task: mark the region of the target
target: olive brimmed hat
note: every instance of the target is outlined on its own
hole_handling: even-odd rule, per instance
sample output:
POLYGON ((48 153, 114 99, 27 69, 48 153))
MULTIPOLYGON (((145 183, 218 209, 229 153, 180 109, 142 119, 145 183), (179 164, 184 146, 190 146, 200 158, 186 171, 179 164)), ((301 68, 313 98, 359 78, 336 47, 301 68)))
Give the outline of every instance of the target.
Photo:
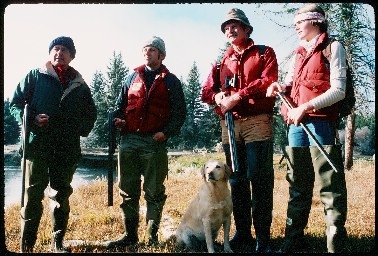
POLYGON ((233 20, 239 21, 249 27, 252 30, 250 31, 252 34, 253 28, 250 24, 248 19, 243 11, 237 8, 232 8, 227 14, 225 18, 225 20, 221 25, 221 30, 224 34, 225 30, 225 26, 233 20))

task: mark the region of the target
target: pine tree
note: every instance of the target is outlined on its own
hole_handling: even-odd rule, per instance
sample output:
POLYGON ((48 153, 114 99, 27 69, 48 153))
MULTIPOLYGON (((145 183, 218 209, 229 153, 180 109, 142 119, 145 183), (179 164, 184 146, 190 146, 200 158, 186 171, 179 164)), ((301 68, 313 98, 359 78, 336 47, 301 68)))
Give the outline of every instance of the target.
POLYGON ((220 141, 221 143, 221 126, 219 125, 220 121, 220 117, 214 112, 214 108, 211 106, 205 106, 203 118, 202 118, 199 126, 200 128, 201 139, 200 139, 198 147, 206 147, 207 149, 211 149, 215 147, 220 141))
POLYGON ((128 74, 129 70, 125 65, 122 59, 122 55, 113 52, 112 60, 111 58, 107 73, 107 78, 100 72, 96 72, 92 81, 91 89, 98 112, 96 122, 93 129, 86 142, 86 146, 97 147, 107 147, 108 139, 108 113, 114 110, 119 94, 128 74))
POLYGON ((10 102, 7 98, 5 102, 4 100, 4 137, 4 142, 3 140, 4 145, 16 144, 19 141, 20 137, 20 127, 15 118, 10 114, 10 110, 9 108, 10 102))
POLYGON ((199 73, 198 68, 195 61, 189 72, 187 82, 183 84, 183 88, 187 106, 187 115, 186 120, 181 130, 181 137, 184 148, 188 149, 192 149, 199 146, 203 146, 201 142, 203 133, 200 128, 201 121, 204 117, 205 106, 201 102, 200 97, 201 89, 201 85, 199 81, 199 73))
POLYGON ((86 146, 93 146, 93 147, 101 145, 102 147, 104 144, 104 140, 103 135, 105 131, 104 123, 107 121, 106 116, 107 118, 108 106, 106 101, 105 92, 105 80, 104 76, 100 71, 96 71, 93 77, 91 84, 91 88, 92 96, 96 105, 97 111, 97 119, 91 132, 88 137, 85 141, 86 146))
POLYGON ((107 101, 107 105, 111 110, 115 105, 116 101, 118 97, 122 87, 128 75, 129 71, 129 70, 125 65, 122 59, 122 57, 121 53, 117 54, 113 51, 113 57, 110 62, 110 66, 108 66, 107 77, 105 83, 105 93, 107 101))

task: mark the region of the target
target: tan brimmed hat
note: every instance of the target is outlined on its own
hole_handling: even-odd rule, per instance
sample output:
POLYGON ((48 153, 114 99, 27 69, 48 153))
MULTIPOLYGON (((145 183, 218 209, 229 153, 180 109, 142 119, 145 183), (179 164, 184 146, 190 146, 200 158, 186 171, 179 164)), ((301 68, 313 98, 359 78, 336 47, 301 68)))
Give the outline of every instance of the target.
POLYGON ((224 34, 225 29, 223 28, 232 20, 240 21, 241 22, 249 27, 250 27, 252 33, 253 29, 253 28, 250 24, 248 19, 243 11, 237 8, 232 8, 227 14, 225 20, 222 24, 221 26, 221 30, 224 34))

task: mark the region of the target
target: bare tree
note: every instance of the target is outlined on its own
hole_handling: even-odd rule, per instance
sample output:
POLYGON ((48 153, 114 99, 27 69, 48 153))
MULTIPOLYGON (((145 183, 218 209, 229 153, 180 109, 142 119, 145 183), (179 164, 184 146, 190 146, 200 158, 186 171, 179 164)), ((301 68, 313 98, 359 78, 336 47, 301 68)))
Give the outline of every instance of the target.
POLYGON ((329 15, 328 19, 330 24, 330 33, 338 38, 343 44, 346 50, 348 62, 352 70, 352 76, 356 91, 356 109, 345 119, 345 152, 344 167, 348 170, 352 168, 353 164, 353 155, 356 112, 362 115, 365 115, 371 112, 371 105, 375 103, 375 54, 374 50, 375 40, 374 29, 370 20, 367 14, 366 5, 358 3, 341 3, 337 4, 323 4, 329 15))

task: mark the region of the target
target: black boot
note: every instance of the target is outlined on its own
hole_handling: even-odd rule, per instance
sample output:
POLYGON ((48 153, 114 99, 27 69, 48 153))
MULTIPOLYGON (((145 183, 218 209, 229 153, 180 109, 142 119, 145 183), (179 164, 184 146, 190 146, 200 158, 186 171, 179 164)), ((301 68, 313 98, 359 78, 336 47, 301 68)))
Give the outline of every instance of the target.
POLYGON ((40 216, 35 217, 37 218, 25 220, 21 214, 21 231, 20 252, 23 253, 29 253, 33 252, 33 248, 35 244, 37 237, 37 233, 40 220, 40 216))
POLYGON ((273 251, 270 245, 270 239, 268 238, 261 238, 257 237, 256 239, 256 243, 255 252, 258 253, 269 253, 273 252, 273 251))
POLYGON ((308 243, 304 238, 305 237, 302 237, 298 238, 285 238, 284 242, 278 252, 281 253, 301 253, 308 252, 310 251, 310 247, 308 243))
POLYGON ((147 245, 150 246, 154 246, 158 244, 158 235, 157 233, 159 228, 159 224, 154 220, 149 220, 147 225, 148 241, 147 245))
POLYGON ((59 231, 53 232, 52 237, 52 252, 57 253, 70 253, 70 250, 63 247, 63 242, 64 232, 61 230, 57 230, 59 231))
MULTIPOLYGON (((251 234, 252 219, 251 196, 250 180, 247 179, 247 165, 246 148, 244 144, 238 143, 237 146, 237 152, 239 164, 239 171, 231 174, 229 181, 231 189, 231 194, 233 205, 233 215, 235 223, 236 231, 234 235, 230 240, 231 249, 237 252, 253 252, 254 240, 251 234)), ((223 148, 226 156, 226 161, 229 166, 232 166, 230 148, 229 144, 223 144, 223 148)))
POLYGON ((63 239, 65 235, 67 227, 69 215, 69 206, 67 202, 68 201, 63 202, 59 204, 55 201, 51 201, 50 203, 50 207, 52 208, 51 216, 52 220, 52 230, 53 228, 51 244, 52 248, 52 252, 59 253, 69 253, 70 251, 69 249, 65 249, 63 246, 63 239), (61 205, 58 208, 57 205, 61 205))
POLYGON ((138 241, 138 231, 139 219, 133 218, 124 218, 125 233, 119 238, 117 240, 105 242, 107 249, 112 249, 116 247, 123 247, 135 245, 138 241))
POLYGON ((233 250, 238 251, 242 251, 247 252, 251 251, 251 248, 253 248, 254 242, 254 240, 250 232, 244 232, 236 231, 236 232, 233 237, 230 241, 230 245, 233 250))

